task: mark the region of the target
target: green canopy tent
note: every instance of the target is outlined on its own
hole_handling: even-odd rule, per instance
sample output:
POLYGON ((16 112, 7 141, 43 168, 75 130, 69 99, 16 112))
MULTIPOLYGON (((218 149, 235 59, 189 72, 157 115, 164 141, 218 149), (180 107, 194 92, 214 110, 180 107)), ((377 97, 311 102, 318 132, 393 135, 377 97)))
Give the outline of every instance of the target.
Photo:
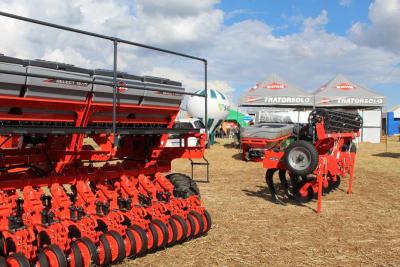
POLYGON ((234 121, 238 123, 240 127, 244 127, 248 125, 248 124, 244 119, 249 115, 244 114, 233 109, 230 109, 228 115, 225 119, 225 121, 234 121))

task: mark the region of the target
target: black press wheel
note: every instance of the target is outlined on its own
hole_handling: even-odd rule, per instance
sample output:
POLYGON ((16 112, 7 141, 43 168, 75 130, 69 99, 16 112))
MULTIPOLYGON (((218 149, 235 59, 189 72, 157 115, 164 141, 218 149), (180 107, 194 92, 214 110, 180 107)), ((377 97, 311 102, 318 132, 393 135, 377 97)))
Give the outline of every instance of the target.
POLYGON ((203 230, 203 234, 207 233, 211 228, 212 224, 212 220, 210 215, 208 211, 206 210, 204 210, 204 216, 206 220, 206 224, 208 224, 204 227, 205 229, 203 230))
POLYGON ((132 259, 136 257, 136 253, 137 249, 136 244, 136 240, 134 234, 128 229, 127 228, 126 235, 128 239, 129 244, 130 242, 130 250, 125 252, 127 252, 127 258, 131 258, 132 259))
POLYGON ((134 225, 128 228, 132 232, 135 237, 136 245, 136 256, 140 256, 145 254, 147 252, 148 242, 148 238, 145 230, 141 227, 137 225, 134 225))
POLYGON ((80 249, 77 243, 76 242, 72 242, 70 246, 71 250, 71 255, 69 265, 71 267, 83 267, 84 265, 83 261, 83 257, 80 249))
POLYGON ((168 245, 171 246, 176 244, 178 236, 178 227, 177 223, 174 218, 170 217, 168 221, 169 225, 171 228, 172 235, 169 234, 169 236, 168 245))
POLYGON ((51 244, 47 246, 43 249, 43 250, 49 260, 51 266, 58 267, 68 267, 68 262, 66 257, 63 251, 57 245, 51 244), (57 262, 55 266, 52 262, 54 262, 52 261, 57 262))
POLYGON ((0 266, 7 266, 7 264, 6 259, 2 256, 0 256, 0 266))
POLYGON ((102 266, 107 266, 111 263, 112 259, 112 253, 110 245, 108 240, 107 239, 106 234, 102 234, 99 239, 100 241, 100 246, 102 246, 103 250, 103 259, 101 260, 99 265, 102 266))
POLYGON ((179 234, 177 235, 177 239, 176 243, 180 243, 184 242, 187 238, 188 231, 188 227, 186 222, 181 216, 177 215, 172 215, 171 217, 176 223, 178 228, 182 230, 181 234, 179 234))
MULTIPOLYGON (((36 253, 37 263, 39 263, 39 266, 42 267, 50 267, 50 265, 49 261, 46 256, 43 250, 44 249, 39 249, 36 253)), ((1 264, 0 266, 2 266, 1 264)))
POLYGON ((190 214, 189 212, 188 216, 191 215, 194 217, 197 222, 196 224, 195 222, 195 230, 194 237, 196 238, 203 234, 204 224, 203 218, 202 217, 198 212, 194 211, 190 211, 190 214))
POLYGON ((169 238, 168 228, 167 227, 162 221, 156 219, 151 222, 158 228, 157 234, 158 233, 159 240, 158 247, 159 249, 163 249, 167 247, 169 238), (160 240, 161 238, 162 240, 162 241, 160 240), (161 233, 161 237, 160 235, 161 233))
POLYGON ((297 140, 289 145, 286 149, 283 160, 288 170, 292 173, 300 176, 310 174, 317 168, 318 164, 319 156, 318 152, 312 143, 307 141, 301 140, 297 140))
POLYGON ((298 182, 293 191, 294 191, 294 197, 298 202, 302 203, 306 203, 312 200, 314 196, 314 192, 312 186, 308 186, 305 190, 303 187, 309 182, 307 181, 301 181, 299 182, 298 182))
POLYGON ((20 253, 15 253, 9 256, 8 256, 6 260, 7 264, 6 266, 15 267, 30 267, 30 265, 29 261, 24 254, 20 253))
MULTIPOLYGON (((151 247, 149 247, 148 251, 151 252, 155 252, 158 248, 159 238, 157 230, 155 225, 151 222, 149 225, 149 230, 151 234, 152 238, 152 242, 153 240, 151 247)), ((160 238, 162 238, 161 236, 160 238)), ((148 245, 150 245, 149 243, 148 245)))
POLYGON ((118 254, 117 258, 113 261, 110 263, 114 264, 122 261, 126 256, 126 251, 124 242, 123 238, 118 232, 114 231, 110 230, 112 231, 108 231, 108 234, 112 236, 115 240, 117 242, 118 248, 118 254))
POLYGON ((91 261, 94 265, 100 265, 100 261, 96 246, 89 238, 85 237, 79 239, 76 241, 84 243, 85 245, 88 249, 90 253, 91 261))

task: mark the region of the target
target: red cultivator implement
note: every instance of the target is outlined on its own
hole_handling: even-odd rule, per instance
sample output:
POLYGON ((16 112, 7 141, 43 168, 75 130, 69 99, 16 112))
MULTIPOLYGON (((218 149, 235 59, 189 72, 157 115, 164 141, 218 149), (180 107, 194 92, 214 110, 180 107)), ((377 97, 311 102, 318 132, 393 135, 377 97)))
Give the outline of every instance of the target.
POLYGON ((348 193, 352 193, 352 184, 354 172, 354 167, 356 155, 356 148, 353 140, 359 135, 359 131, 362 126, 362 118, 357 114, 321 109, 316 109, 311 112, 309 119, 309 123, 297 128, 296 133, 291 136, 291 142, 285 143, 287 146, 276 146, 265 151, 263 166, 268 169, 266 173, 266 181, 271 193, 273 200, 278 203, 281 203, 277 196, 275 187, 273 183, 273 176, 276 171, 279 171, 279 178, 287 196, 303 203, 311 201, 316 195, 318 200, 317 211, 319 214, 321 207, 322 195, 338 188, 342 177, 348 174, 350 176, 349 181, 348 193), (290 187, 286 177, 287 173, 290 178, 290 187))
MULTIPOLYGON (((67 266, 76 267, 96 265, 103 266, 120 262, 126 257, 132 258, 198 237, 208 232, 211 226, 211 218, 202 205, 197 187, 193 180, 182 174, 162 175, 171 170, 171 160, 178 158, 202 158, 204 153, 205 136, 196 129, 174 129, 173 125, 182 99, 185 93, 179 82, 155 77, 142 77, 116 72, 116 60, 113 72, 97 70, 93 71, 53 62, 27 61, 0 55, 0 262, 0 266, 67 266), (180 147, 165 147, 169 134, 181 135, 184 145, 180 147), (197 138, 200 144, 196 147, 188 146, 188 138, 197 138)), ((113 40, 115 49, 118 42, 131 44, 127 41, 86 33, 93 36, 113 40)), ((174 54, 178 53, 153 48, 156 50, 174 54)), ((43 22, 30 21, 54 27, 43 22)), ((197 59, 183 54, 177 55, 197 59)), ((15 17, 1 12, 4 16, 15 17)), ((66 30, 84 33, 73 29, 66 30)))

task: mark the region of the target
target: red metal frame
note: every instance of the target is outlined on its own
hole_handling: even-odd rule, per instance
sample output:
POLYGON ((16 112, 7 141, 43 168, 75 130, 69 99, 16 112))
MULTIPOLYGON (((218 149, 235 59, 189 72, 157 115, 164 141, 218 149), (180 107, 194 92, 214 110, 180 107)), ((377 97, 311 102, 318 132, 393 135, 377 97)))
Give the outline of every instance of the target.
MULTIPOLYGON (((41 247, 45 247, 50 243, 56 245, 72 258, 71 243, 83 237, 87 238, 98 247, 99 264, 106 264, 106 252, 104 237, 108 240, 112 250, 111 261, 118 261, 120 256, 113 252, 122 250, 112 236, 116 233, 123 238, 127 257, 131 249, 130 237, 135 237, 137 253, 142 251, 140 245, 146 246, 142 238, 147 238, 147 249, 159 248, 177 241, 172 239, 175 230, 182 234, 188 228, 187 237, 197 236, 209 230, 208 219, 199 197, 194 196, 184 199, 174 197, 174 186, 162 173, 171 171, 171 161, 177 158, 203 158, 205 143, 205 134, 183 134, 184 147, 165 147, 169 134, 155 135, 124 135, 119 137, 119 147, 114 147, 114 135, 105 133, 88 135, 79 133, 46 136, 45 141, 35 145, 24 142, 24 135, 10 134, 0 136, 0 223, 0 239, 8 244, 10 251, 2 251, 7 255, 21 253, 33 263, 37 261, 36 251, 41 247), (186 225, 172 225, 171 218, 175 215, 181 217, 186 225), (196 147, 188 147, 189 137, 198 137, 200 145, 196 147), (193 213, 198 214, 203 222, 198 221, 193 213), (88 137, 95 145, 85 143, 88 137), (166 227, 168 233, 163 232, 162 224, 166 227), (139 235, 141 230, 145 233, 145 237, 139 235), (69 193, 65 185, 71 188, 69 193), (198 228, 203 223, 203 229, 198 228)), ((85 127, 94 123, 112 123, 112 103, 94 103, 90 94, 84 102, 53 99, 25 98, 6 96, 0 96, 0 105, 4 108, 22 108, 22 114, 0 113, 0 121, 68 123, 75 127, 85 127)), ((117 123, 150 125, 157 124, 171 129, 180 107, 145 106, 117 104, 117 123), (120 114, 136 114, 141 118, 131 118, 120 114), (161 118, 154 118, 153 114, 158 114, 161 118)), ((7 262, 14 265, 12 256, 7 262)), ((50 260, 52 255, 46 254, 50 260)))
MULTIPOLYGON (((343 151, 343 146, 352 142, 355 138, 360 136, 360 132, 334 133, 329 133, 325 132, 324 121, 316 122, 315 128, 317 140, 314 144, 319 154, 319 159, 318 166, 313 173, 316 177, 315 179, 306 183, 299 191, 306 193, 308 187, 312 187, 313 192, 317 194, 317 213, 321 213, 322 201, 322 193, 323 189, 327 184, 329 180, 336 181, 337 176, 343 177, 348 174, 349 176, 348 194, 352 193, 352 187, 354 175, 356 153, 348 151, 343 151)), ((263 167, 269 169, 277 169, 286 170, 286 167, 283 161, 285 151, 266 150, 264 156, 263 167)))

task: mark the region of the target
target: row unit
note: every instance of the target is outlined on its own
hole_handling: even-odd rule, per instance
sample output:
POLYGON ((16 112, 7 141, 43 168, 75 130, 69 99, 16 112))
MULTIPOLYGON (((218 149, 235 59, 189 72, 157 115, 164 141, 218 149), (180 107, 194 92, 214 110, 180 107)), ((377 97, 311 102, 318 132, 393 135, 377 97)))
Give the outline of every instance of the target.
MULTIPOLYGON (((9 57, 0 54, 0 95, 4 95, 24 97, 45 98, 61 99, 77 101, 84 101, 87 97, 89 93, 93 92, 93 102, 104 102, 108 103, 113 101, 113 86, 94 84, 91 82, 112 83, 114 74, 112 71, 104 70, 92 70, 76 67, 72 65, 38 60, 22 60, 17 58, 9 57), (24 75, 5 74, 4 71, 24 73, 24 75), (55 79, 47 77, 60 77, 55 79), (31 75, 45 78, 32 77, 31 75)), ((181 83, 167 79, 149 76, 137 76, 122 72, 117 72, 117 78, 119 82, 118 89, 117 102, 122 104, 145 105, 168 106, 179 106, 184 96, 173 91, 185 92, 181 83), (125 87, 133 86, 135 89, 125 87), (166 92, 156 90, 166 90, 166 92)))

